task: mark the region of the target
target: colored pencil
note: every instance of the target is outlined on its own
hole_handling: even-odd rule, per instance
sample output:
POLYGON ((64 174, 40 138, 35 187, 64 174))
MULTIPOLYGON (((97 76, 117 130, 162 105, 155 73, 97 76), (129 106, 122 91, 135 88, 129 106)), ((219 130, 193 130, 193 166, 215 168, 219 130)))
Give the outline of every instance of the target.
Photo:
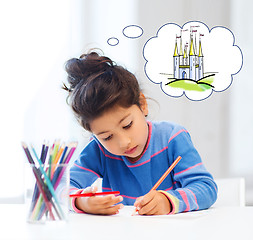
POLYGON ((110 192, 104 192, 88 193, 84 193, 74 194, 70 194, 69 197, 89 197, 93 196, 108 195, 112 194, 117 195, 121 194, 120 193, 119 191, 112 191, 110 192))
POLYGON ((48 142, 45 146, 43 154, 43 158, 41 160, 44 165, 47 158, 47 155, 49 147, 48 142))
POLYGON ((151 190, 156 190, 159 186, 164 180, 168 175, 174 168, 178 163, 181 159, 181 156, 178 156, 177 158, 166 171, 162 176, 152 188, 151 190))
POLYGON ((56 155, 53 163, 51 164, 53 164, 52 169, 52 174, 54 174, 56 168, 59 160, 65 147, 65 144, 63 144, 60 148, 56 155))
MULTIPOLYGON (((149 191, 156 190, 168 175, 171 172, 181 159, 183 157, 179 156, 177 158, 170 166, 166 171, 156 183, 151 189, 151 190, 149 191)), ((138 209, 136 207, 135 210, 133 214, 131 215, 134 215, 137 211, 138 213, 138 209)))
MULTIPOLYGON (((67 147, 66 145, 61 156, 60 161, 59 159, 59 164, 60 164, 64 163, 66 154, 68 149, 69 149, 69 148, 68 144, 67 147)), ((71 145, 71 144, 70 143, 70 145, 71 145)))
POLYGON ((41 156, 40 155, 41 162, 43 158, 44 160, 45 147, 45 141, 42 145, 41 156))
POLYGON ((75 142, 71 143, 69 147, 70 147, 70 151, 68 153, 66 157, 62 162, 63 163, 69 163, 70 160, 77 146, 77 144, 78 143, 75 142))
POLYGON ((49 153, 49 157, 48 162, 49 166, 47 170, 48 175, 51 180, 51 168, 53 156, 53 151, 54 145, 50 148, 49 153))

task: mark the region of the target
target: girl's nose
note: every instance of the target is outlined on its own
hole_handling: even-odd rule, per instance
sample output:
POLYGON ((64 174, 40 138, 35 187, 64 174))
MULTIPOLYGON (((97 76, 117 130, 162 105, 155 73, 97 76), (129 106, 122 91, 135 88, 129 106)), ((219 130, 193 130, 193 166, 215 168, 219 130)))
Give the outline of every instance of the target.
POLYGON ((120 148, 128 148, 131 142, 130 136, 129 138, 126 134, 121 134, 119 137, 119 144, 120 148))

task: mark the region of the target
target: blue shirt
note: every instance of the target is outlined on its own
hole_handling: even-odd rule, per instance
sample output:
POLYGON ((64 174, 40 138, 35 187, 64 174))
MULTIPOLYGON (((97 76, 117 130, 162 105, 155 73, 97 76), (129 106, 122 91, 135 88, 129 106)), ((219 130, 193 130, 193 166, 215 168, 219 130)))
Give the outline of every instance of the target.
POLYGON ((149 127, 149 133, 147 143, 144 152, 138 161, 133 163, 124 156, 118 156, 110 153, 102 146, 96 138, 92 139, 80 154, 79 159, 76 160, 70 170, 70 183, 72 190, 84 189, 89 186, 98 178, 103 178, 103 182, 102 187, 103 191, 120 191, 120 194, 123 198, 123 204, 128 205, 133 205, 137 197, 144 195, 151 189, 178 156, 182 156, 181 160, 161 184, 158 189, 168 197, 171 203, 173 208, 171 213, 175 213, 209 208, 216 200, 217 196, 217 187, 210 173, 206 170, 200 157, 192 142, 189 134, 186 129, 176 124, 168 122, 147 122, 149 127))

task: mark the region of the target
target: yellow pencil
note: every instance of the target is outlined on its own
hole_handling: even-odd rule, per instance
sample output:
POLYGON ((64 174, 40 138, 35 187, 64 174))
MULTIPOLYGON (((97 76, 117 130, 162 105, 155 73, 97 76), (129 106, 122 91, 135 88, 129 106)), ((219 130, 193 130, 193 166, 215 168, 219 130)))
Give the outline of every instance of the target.
POLYGON ((62 154, 65 147, 65 143, 64 145, 63 143, 55 157, 53 162, 52 163, 52 169, 51 172, 52 170, 51 174, 53 175, 55 171, 56 167, 57 164, 62 154))

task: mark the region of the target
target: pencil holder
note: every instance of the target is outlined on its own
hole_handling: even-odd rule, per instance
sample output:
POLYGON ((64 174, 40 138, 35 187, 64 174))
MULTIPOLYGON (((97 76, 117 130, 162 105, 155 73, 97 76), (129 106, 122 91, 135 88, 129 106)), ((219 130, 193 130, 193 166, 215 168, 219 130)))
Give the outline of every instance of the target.
POLYGON ((26 191, 26 202, 28 210, 27 221, 30 223, 44 223, 50 221, 65 221, 68 219, 69 203, 69 168, 68 164, 53 164, 41 165, 29 164, 30 180, 30 191, 26 191))

